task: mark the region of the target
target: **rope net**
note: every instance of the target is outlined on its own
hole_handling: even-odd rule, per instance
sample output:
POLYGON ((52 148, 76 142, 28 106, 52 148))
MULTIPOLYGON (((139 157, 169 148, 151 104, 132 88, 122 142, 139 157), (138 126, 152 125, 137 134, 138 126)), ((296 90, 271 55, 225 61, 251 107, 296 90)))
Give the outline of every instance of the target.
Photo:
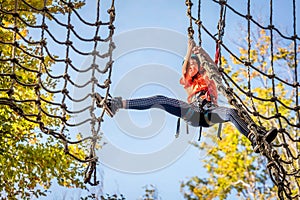
MULTIPOLYGON (((218 33, 214 34, 206 26, 205 21, 201 21, 200 14, 201 0, 198 3, 198 16, 197 18, 192 15, 192 8, 193 4, 191 0, 186 0, 187 11, 190 21, 190 25, 188 29, 188 34, 190 38, 194 37, 193 25, 198 26, 199 44, 201 46, 201 35, 205 32, 216 44, 216 51, 219 55, 218 65, 203 64, 210 76, 216 83, 220 92, 227 98, 228 102, 238 110, 241 117, 249 124, 250 134, 254 134, 257 142, 260 146, 260 152, 267 160, 267 166, 271 179, 278 189, 278 197, 281 199, 300 199, 299 177, 300 173, 299 156, 300 111, 299 100, 299 70, 298 66, 300 46, 299 45, 299 37, 296 27, 296 1, 292 0, 292 27, 289 27, 292 32, 291 34, 286 34, 277 27, 274 22, 274 15, 284 14, 283 12, 279 13, 274 13, 274 4, 272 0, 269 1, 269 14, 266 26, 252 15, 252 4, 250 0, 245 3, 246 12, 244 13, 237 10, 228 2, 223 0, 213 0, 220 8, 220 13, 218 25, 218 33), (238 52, 236 52, 229 46, 224 38, 226 9, 233 16, 245 22, 246 26, 246 47, 238 52), (268 130, 272 127, 277 127, 279 134, 275 142, 271 145, 266 142, 264 137, 258 134, 258 129, 268 130), (231 68, 223 57, 231 57, 236 68, 231 68), (258 30, 260 34, 265 36, 258 39, 254 32, 258 30), (239 74, 244 74, 247 80, 239 79, 239 74), (263 110, 260 105, 264 105, 267 109, 263 110), (254 49, 260 49, 260 52, 254 49), (224 56, 221 56, 221 51, 224 56), (263 51, 264 53, 258 54, 263 51)), ((200 56, 201 61, 206 63, 206 57, 200 56)))
POLYGON ((98 92, 107 98, 109 91, 112 63, 112 53, 114 46, 112 39, 114 28, 113 24, 115 17, 114 0, 108 7, 106 13, 101 13, 104 7, 100 5, 100 0, 95 1, 94 17, 84 19, 77 10, 85 4, 81 1, 75 0, 48 1, 7 0, 1 1, 0 12, 0 44, 1 48, 0 61, 0 105, 8 107, 11 111, 32 123, 37 124, 40 130, 44 133, 62 141, 65 148, 65 153, 84 163, 88 163, 85 173, 85 182, 93 185, 97 184, 96 177, 96 167, 97 157, 95 151, 101 137, 100 127, 105 111, 95 111, 95 93, 98 92), (75 155, 72 150, 78 143, 86 147, 86 155, 75 155), (89 137, 80 137, 80 132, 84 129, 89 131, 89 137), (85 74, 84 80, 76 80, 77 74, 85 74), (100 60, 104 64, 99 66, 100 60), (94 180, 90 180, 94 174, 94 180), (103 52, 99 51, 100 46, 103 52))

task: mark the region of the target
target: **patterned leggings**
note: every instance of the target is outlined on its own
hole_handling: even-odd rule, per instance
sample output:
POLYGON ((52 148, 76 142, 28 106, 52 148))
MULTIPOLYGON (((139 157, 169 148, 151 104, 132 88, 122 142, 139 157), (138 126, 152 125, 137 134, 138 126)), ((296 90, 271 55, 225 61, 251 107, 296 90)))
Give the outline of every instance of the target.
POLYGON ((189 104, 185 102, 175 99, 166 97, 164 96, 159 95, 150 97, 126 100, 126 105, 125 109, 129 109, 144 110, 153 108, 157 108, 162 109, 169 113, 173 115, 181 118, 187 121, 191 125, 196 127, 200 126, 204 127, 208 127, 212 125, 217 123, 221 123, 231 121, 240 132, 247 137, 250 131, 249 130, 246 123, 240 118, 235 109, 224 107, 212 107, 203 111, 205 112, 200 112, 200 108, 197 104, 197 102, 189 104))

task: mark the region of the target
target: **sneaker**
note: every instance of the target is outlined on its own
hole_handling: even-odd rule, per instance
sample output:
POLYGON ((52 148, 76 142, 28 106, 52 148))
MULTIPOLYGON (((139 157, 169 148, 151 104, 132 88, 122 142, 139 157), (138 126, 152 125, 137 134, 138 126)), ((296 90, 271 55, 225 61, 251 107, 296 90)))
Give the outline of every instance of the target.
MULTIPOLYGON (((276 128, 273 128, 266 133, 267 134, 262 134, 266 141, 270 144, 271 144, 273 140, 277 137, 278 131, 276 128)), ((261 147, 255 143, 257 142, 252 141, 253 148, 255 153, 259 153, 260 152, 259 148, 261 147)))
POLYGON ((277 137, 278 131, 277 129, 273 127, 272 129, 268 131, 266 135, 264 136, 266 140, 269 144, 277 137))
POLYGON ((122 103, 122 99, 121 97, 117 97, 109 99, 106 99, 100 95, 101 94, 96 93, 95 98, 96 96, 96 103, 97 107, 104 108, 106 113, 111 117, 113 117, 118 110, 123 107, 122 103))

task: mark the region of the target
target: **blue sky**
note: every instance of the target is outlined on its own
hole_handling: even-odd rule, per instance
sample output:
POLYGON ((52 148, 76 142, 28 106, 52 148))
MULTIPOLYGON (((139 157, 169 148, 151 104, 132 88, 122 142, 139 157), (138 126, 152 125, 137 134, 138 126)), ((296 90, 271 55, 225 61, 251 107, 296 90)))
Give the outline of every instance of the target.
MULTIPOLYGON (((186 32, 188 24, 188 19, 186 16, 186 7, 184 2, 156 1, 120 1, 116 3, 117 14, 116 17, 116 35, 148 27, 154 27, 173 31, 182 36, 181 41, 168 41, 157 36, 146 38, 154 43, 162 43, 167 51, 164 51, 159 48, 152 48, 150 43, 149 48, 145 48, 141 44, 141 49, 137 49, 118 58, 114 66, 112 94, 117 96, 125 94, 120 94, 114 86, 119 85, 119 81, 123 78, 132 74, 138 76, 133 70, 142 68, 145 73, 139 76, 148 76, 154 79, 152 81, 143 79, 145 84, 125 97, 129 98, 148 96, 159 94, 170 96, 178 96, 183 100, 185 100, 184 92, 179 83, 180 74, 175 73, 180 73, 182 60, 186 50, 186 32), (158 65, 162 65, 164 70, 157 70, 156 73, 165 73, 166 84, 162 83, 162 79, 153 75, 151 70, 158 65), (179 47, 168 49, 172 42, 179 47), (164 72, 169 69, 171 74, 164 72)), ((169 164, 161 165, 162 168, 149 172, 142 173, 128 172, 124 172, 112 169, 109 167, 104 167, 104 191, 111 193, 122 193, 129 199, 136 199, 144 193, 143 185, 152 184, 157 187, 159 195, 162 199, 181 199, 180 186, 180 181, 184 180, 188 177, 197 175, 204 174, 199 159, 205 152, 200 153, 197 149, 187 146, 185 150, 179 153, 169 164)), ((124 128, 114 125, 113 121, 106 120, 103 126, 105 134, 110 134, 107 136, 109 141, 123 150, 133 154, 145 154, 144 157, 149 158, 148 162, 162 162, 160 159, 168 160, 171 155, 158 158, 152 156, 153 152, 164 153, 159 150, 166 148, 174 142, 184 141, 188 146, 188 141, 194 139, 190 138, 184 138, 186 129, 182 128, 181 132, 182 136, 176 139, 174 136, 176 128, 176 118, 166 114, 162 111, 151 111, 140 112, 130 111, 130 118, 136 126, 140 126, 139 130, 141 135, 149 135, 149 137, 142 139, 138 137, 138 131, 134 136, 130 135, 130 131, 124 131, 124 128), (159 123, 156 119, 160 116, 164 116, 164 122, 159 129, 154 132, 150 124, 159 123)), ((133 82, 124 82, 129 87, 131 85, 136 86, 134 79, 133 82)), ((118 117, 128 111, 121 111, 116 117, 116 121, 120 120, 118 117)), ((135 161, 130 159, 126 160, 124 166, 135 161)), ((199 129, 190 129, 193 134, 197 133, 199 129)), ((176 144, 179 148, 184 144, 176 144)), ((217 15, 211 18, 217 20, 217 15)), ((142 33, 141 38, 146 37, 142 33)), ((181 127, 185 127, 184 122, 181 127)), ((135 165, 140 165, 138 161, 135 165)), ((211 25, 214 29, 215 24, 211 25)), ((129 41, 133 43, 136 41, 129 41)))
MULTIPOLYGON (((195 148, 188 145, 189 140, 197 140, 198 129, 192 129, 189 136, 185 135, 185 127, 183 122, 180 137, 175 140, 176 118, 158 110, 141 112, 121 110, 115 118, 111 119, 106 117, 102 127, 102 131, 107 142, 121 149, 120 153, 114 152, 112 159, 110 153, 101 156, 108 160, 99 166, 103 179, 103 192, 111 194, 123 194, 128 199, 137 199, 144 193, 143 186, 153 184, 158 188, 159 196, 163 199, 183 199, 180 190, 180 182, 192 176, 205 176, 201 161, 205 156, 205 152, 200 152, 195 148), (176 149, 176 145, 182 149, 175 155, 163 157, 164 149, 176 149), (131 159, 139 159, 143 156, 148 159, 141 163, 141 167, 131 159), (121 122, 126 118, 131 123, 127 127, 121 122), (109 166, 114 159, 118 162, 118 166, 109 166), (144 172, 141 169, 147 165, 154 165, 144 172), (155 151, 161 153, 160 157, 156 157, 155 151), (136 168, 137 172, 129 171, 136 168)), ((178 98, 185 100, 185 94, 179 83, 180 73, 182 60, 186 50, 188 19, 186 12, 185 1, 149 0, 124 0, 115 2, 116 11, 115 34, 117 48, 114 57, 115 61, 113 70, 111 94, 115 96, 122 96, 126 98, 144 97, 159 94, 178 98), (169 38, 155 33, 170 34, 169 38)), ((246 22, 241 21, 239 17, 227 9, 227 17, 224 41, 234 49, 237 47, 231 41, 239 42, 239 32, 240 26, 245 26, 246 22)), ((274 23, 278 28, 291 27, 292 23, 291 1, 278 0, 274 6, 274 23)), ((219 15, 219 6, 211 1, 203 1, 202 6, 202 20, 205 26, 213 33, 217 33, 217 26, 219 15)), ((255 15, 260 16, 265 23, 269 16, 268 2, 256 2, 252 6, 255 15)), ((95 2, 88 1, 86 7, 79 12, 87 19, 93 19, 95 2)), ((203 47, 214 57, 215 43, 203 32, 203 47)), ((247 1, 228 1, 232 7, 245 14, 247 10, 247 1)), ((85 66, 88 60, 79 57, 74 59, 75 63, 85 66)), ((106 19, 107 2, 103 2, 102 18, 106 19)), ((80 191, 65 191, 70 196, 80 194, 80 191)), ((88 30, 80 29, 80 24, 78 29, 85 35, 90 35, 88 30)), ((197 6, 195 1, 193 15, 197 17, 197 6)), ((47 198, 59 198, 55 192, 47 198)), ((292 29, 286 28, 286 32, 291 33, 292 29)), ((107 33, 104 26, 101 33, 107 33)), ((216 134, 210 132, 206 129, 206 134, 216 134)), ((79 74, 77 80, 82 80, 79 74)), ((99 77, 100 81, 105 78, 99 77)), ((57 49, 58 54, 61 49, 57 49)))

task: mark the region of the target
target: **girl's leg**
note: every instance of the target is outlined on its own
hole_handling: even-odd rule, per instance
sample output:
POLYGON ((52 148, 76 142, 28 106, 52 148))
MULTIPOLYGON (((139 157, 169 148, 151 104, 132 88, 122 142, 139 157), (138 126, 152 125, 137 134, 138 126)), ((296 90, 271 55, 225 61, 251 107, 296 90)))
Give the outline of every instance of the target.
MULTIPOLYGON (((162 109, 173 115, 181 118, 188 122, 191 125, 196 127, 200 126, 207 127, 209 126, 204 119, 204 113, 201 113, 199 108, 198 105, 194 104, 189 104, 185 102, 179 100, 166 97, 164 96, 159 95, 151 97, 127 100, 126 99, 125 107, 122 108, 129 109, 143 110, 147 109, 156 108, 162 109)), ((124 102, 123 100, 123 104, 124 106, 124 102)))
POLYGON ((154 96, 145 98, 141 98, 125 100, 125 107, 123 106, 126 109, 144 110, 154 108, 158 108, 164 110, 173 115, 179 117, 183 118, 186 113, 187 113, 190 108, 191 110, 191 106, 185 102, 176 99, 165 97, 166 96, 156 95, 158 96, 154 96))
MULTIPOLYGON (((237 110, 235 109, 223 107, 217 107, 213 109, 211 109, 206 111, 205 116, 206 121, 207 119, 207 123, 220 123, 230 121, 234 124, 239 131, 251 141, 253 147, 255 152, 258 153, 259 151, 260 146, 256 144, 256 140, 254 135, 249 133, 251 132, 250 131, 247 126, 247 123, 239 117, 237 110)), ((272 129, 266 132, 267 131, 258 130, 258 133, 264 136, 266 141, 270 144, 276 137, 277 135, 277 130, 276 128, 272 128, 272 129)))
MULTIPOLYGON (((113 117, 119 109, 127 109, 144 110, 154 108, 158 108, 164 110, 169 113, 173 115, 184 119, 188 121, 193 117, 199 115, 199 108, 196 106, 176 99, 170 98, 160 95, 152 96, 152 97, 132 99, 124 100, 120 97, 111 98, 106 102, 103 103, 104 97, 97 93, 96 96, 96 103, 98 107, 103 107, 106 111, 110 117, 113 117)), ((197 120, 197 125, 195 126, 199 126, 199 120, 197 120)), ((202 117, 203 119, 203 114, 202 117)))
POLYGON ((217 108, 210 109, 205 112, 205 121, 206 119, 208 124, 214 123, 212 124, 217 123, 228 122, 228 121, 232 122, 235 126, 241 133, 247 137, 249 137, 248 136, 250 132, 245 121, 240 118, 236 109, 229 108, 225 107, 215 107, 217 108))

